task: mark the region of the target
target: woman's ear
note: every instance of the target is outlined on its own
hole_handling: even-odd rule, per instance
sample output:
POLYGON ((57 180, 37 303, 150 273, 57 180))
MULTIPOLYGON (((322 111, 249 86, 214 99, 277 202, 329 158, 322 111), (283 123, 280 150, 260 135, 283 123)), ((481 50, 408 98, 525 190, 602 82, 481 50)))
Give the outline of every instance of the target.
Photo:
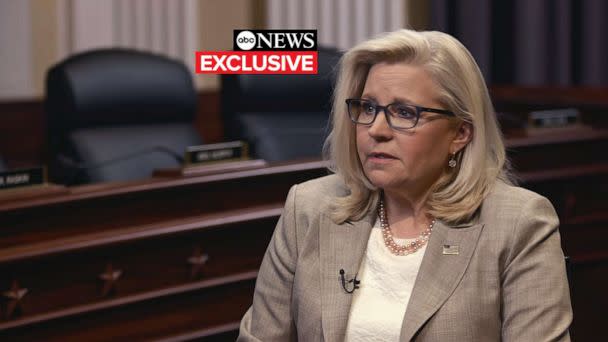
POLYGON ((457 126, 456 134, 451 144, 450 149, 450 153, 453 154, 458 152, 464 148, 472 139, 473 135, 473 127, 471 123, 465 122, 460 122, 457 126))

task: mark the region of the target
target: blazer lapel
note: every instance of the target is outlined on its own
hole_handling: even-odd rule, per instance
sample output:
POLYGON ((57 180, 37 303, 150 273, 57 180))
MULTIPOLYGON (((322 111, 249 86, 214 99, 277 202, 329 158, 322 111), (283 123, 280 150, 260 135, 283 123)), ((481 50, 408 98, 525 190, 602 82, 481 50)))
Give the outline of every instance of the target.
MULTIPOLYGON (((357 273, 364 254, 376 214, 373 209, 366 217, 359 221, 336 224, 326 215, 322 215, 320 224, 321 230, 319 235, 320 255, 320 267, 322 314, 322 326, 325 341, 343 341, 353 295, 345 291, 342 286, 340 272, 342 268, 345 272, 344 276, 347 281, 354 278, 357 273)), ((352 282, 346 288, 352 289, 352 282)))
POLYGON ((441 306, 453 292, 463 275, 476 247, 483 225, 478 224, 462 228, 449 227, 440 221, 437 221, 428 243, 403 321, 400 337, 400 341, 410 341, 422 326, 441 306))

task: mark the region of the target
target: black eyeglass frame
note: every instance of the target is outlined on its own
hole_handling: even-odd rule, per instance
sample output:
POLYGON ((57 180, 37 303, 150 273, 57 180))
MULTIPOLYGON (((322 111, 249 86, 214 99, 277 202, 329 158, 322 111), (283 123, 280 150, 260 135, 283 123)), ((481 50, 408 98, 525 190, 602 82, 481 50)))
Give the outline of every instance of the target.
POLYGON ((384 111, 387 121, 390 127, 394 129, 401 130, 405 130, 414 128, 418 123, 422 112, 427 112, 440 114, 453 117, 456 115, 453 112, 448 110, 425 107, 415 105, 407 103, 398 102, 394 102, 384 106, 377 104, 372 101, 363 99, 354 99, 346 99, 345 101, 347 105, 347 110, 349 117, 353 123, 358 124, 365 125, 369 125, 373 124, 380 111, 384 111), (393 126, 391 119, 393 115, 389 109, 387 108, 393 105, 401 105, 408 106, 412 107, 416 109, 416 119, 414 123, 411 127, 406 128, 393 126), (356 121, 353 117, 350 112, 350 105, 355 102, 369 102, 375 106, 375 111, 373 119, 368 123, 363 123, 356 121))

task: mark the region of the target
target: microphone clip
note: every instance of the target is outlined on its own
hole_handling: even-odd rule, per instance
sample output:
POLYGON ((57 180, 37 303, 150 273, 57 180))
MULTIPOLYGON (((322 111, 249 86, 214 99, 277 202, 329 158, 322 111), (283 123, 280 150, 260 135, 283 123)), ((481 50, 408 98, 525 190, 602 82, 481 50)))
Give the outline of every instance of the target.
POLYGON ((345 271, 341 268, 339 272, 341 279, 341 284, 345 292, 351 294, 357 289, 359 288, 360 280, 358 280, 356 274, 354 278, 347 281, 345 278, 345 271), (350 290, 348 289, 347 284, 352 284, 350 283, 354 284, 350 290))

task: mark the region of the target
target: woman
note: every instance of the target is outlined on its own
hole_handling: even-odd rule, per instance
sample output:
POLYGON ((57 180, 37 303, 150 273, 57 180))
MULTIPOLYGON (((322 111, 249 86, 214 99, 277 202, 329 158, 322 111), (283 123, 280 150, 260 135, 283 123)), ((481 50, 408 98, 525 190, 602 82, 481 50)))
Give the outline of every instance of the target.
POLYGON ((241 322, 239 341, 501 341, 569 341, 568 328, 572 318, 568 287, 555 210, 546 198, 510 184, 503 143, 485 83, 473 57, 455 38, 443 33, 400 30, 360 44, 343 55, 334 98, 331 133, 326 142, 325 153, 335 174, 297 185, 290 190, 285 207, 263 261, 257 280, 253 303, 241 322))

